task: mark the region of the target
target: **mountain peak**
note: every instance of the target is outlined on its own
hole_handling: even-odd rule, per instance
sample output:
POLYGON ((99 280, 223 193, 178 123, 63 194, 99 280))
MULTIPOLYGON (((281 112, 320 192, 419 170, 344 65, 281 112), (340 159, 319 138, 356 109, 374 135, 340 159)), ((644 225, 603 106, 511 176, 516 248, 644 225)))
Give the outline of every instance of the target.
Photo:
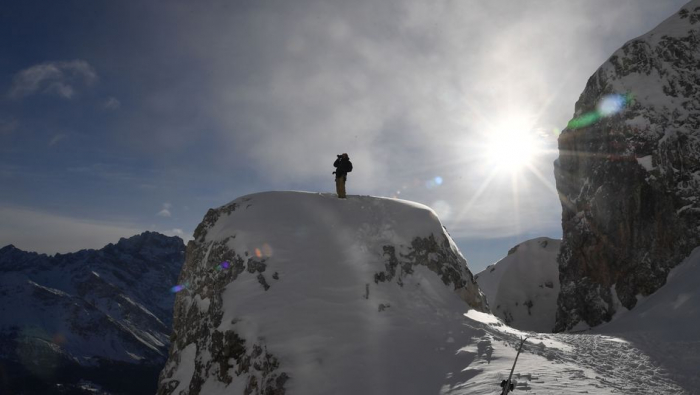
MULTIPOLYGON (((207 392, 203 389, 230 385, 232 392, 242 393, 245 387, 259 382, 261 393, 282 393, 289 377, 301 393, 367 393, 390 384, 407 390, 417 383, 397 379, 426 367, 418 358, 405 358, 405 350, 420 345, 421 352, 432 352, 445 344, 445 330, 461 333, 463 314, 470 309, 487 310, 485 301, 457 248, 430 208, 413 202, 366 196, 350 196, 342 200, 331 194, 292 192, 266 192, 242 197, 217 209, 209 210, 195 233, 195 240, 188 245, 187 259, 180 277, 184 288, 176 297, 174 338, 169 360, 161 375, 159 392, 168 395, 189 387, 191 393, 207 392), (376 384, 357 377, 377 377, 376 384), (384 369, 384 374, 373 374, 374 369, 384 369), (321 383, 317 377, 329 378, 321 383)), ((438 355, 434 366, 444 366, 458 354, 457 349, 438 355)))
POLYGON ((16 250, 21 251, 12 244, 10 244, 0 248, 0 253, 5 253, 7 252, 16 250))
POLYGON ((146 243, 155 243, 162 244, 179 243, 181 244, 185 242, 178 236, 169 236, 153 231, 145 231, 140 234, 135 235, 128 238, 121 238, 116 245, 123 248, 130 249, 137 247, 146 243))

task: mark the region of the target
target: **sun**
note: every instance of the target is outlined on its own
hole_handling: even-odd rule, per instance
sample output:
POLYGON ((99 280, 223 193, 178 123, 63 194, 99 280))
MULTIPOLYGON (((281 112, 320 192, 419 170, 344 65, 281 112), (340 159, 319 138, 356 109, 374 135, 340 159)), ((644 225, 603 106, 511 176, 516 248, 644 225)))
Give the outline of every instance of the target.
POLYGON ((489 167, 500 172, 511 173, 518 173, 527 168, 532 166, 535 159, 541 152, 541 148, 538 140, 534 132, 528 129, 526 125, 521 124, 517 122, 509 122, 490 130, 484 137, 482 149, 482 154, 489 167))

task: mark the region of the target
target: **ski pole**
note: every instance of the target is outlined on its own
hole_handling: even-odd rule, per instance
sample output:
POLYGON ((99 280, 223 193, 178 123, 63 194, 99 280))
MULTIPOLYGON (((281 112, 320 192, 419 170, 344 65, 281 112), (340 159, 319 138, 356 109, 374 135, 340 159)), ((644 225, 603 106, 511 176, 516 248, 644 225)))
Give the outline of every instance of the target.
POLYGON ((503 384, 502 382, 503 388, 501 395, 508 395, 508 393, 512 390, 511 385, 512 385, 511 381, 514 370, 519 356, 521 352, 523 346, 528 337, 526 337, 521 340, 516 357, 508 378, 503 384))

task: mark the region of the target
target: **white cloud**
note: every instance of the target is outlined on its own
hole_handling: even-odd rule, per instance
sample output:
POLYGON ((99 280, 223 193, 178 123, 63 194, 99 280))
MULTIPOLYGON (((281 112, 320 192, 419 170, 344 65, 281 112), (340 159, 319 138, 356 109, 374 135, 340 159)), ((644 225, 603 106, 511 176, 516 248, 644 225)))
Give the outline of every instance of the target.
MULTIPOLYGON (((389 195, 407 183, 441 175, 452 184, 439 189, 413 188, 400 196, 429 204, 441 200, 459 220, 459 232, 492 236, 560 227, 560 208, 556 195, 542 182, 533 180, 527 196, 513 195, 510 179, 496 188, 494 183, 473 202, 467 204, 485 182, 489 172, 476 174, 473 158, 479 154, 479 144, 492 125, 508 119, 532 119, 532 131, 562 129, 573 112, 574 104, 590 75, 625 41, 644 32, 640 16, 643 8, 629 2, 607 7, 604 1, 559 2, 389 1, 379 3, 362 1, 307 7, 302 14, 283 7, 260 7, 231 25, 229 15, 197 14, 183 42, 203 60, 211 48, 225 47, 232 49, 208 64, 215 89, 205 107, 221 130, 222 151, 235 154, 216 157, 242 158, 270 185, 321 185, 332 191, 331 165, 337 153, 348 152, 355 166, 348 180, 348 192, 389 195), (240 54, 245 52, 249 68, 241 67, 240 54), (269 29, 257 28, 263 21, 269 29), (232 40, 243 35, 247 40, 232 40)), ((552 161, 540 163, 537 170, 552 185, 552 161)))
POLYGON ((163 206, 162 210, 157 213, 158 216, 165 217, 171 217, 172 215, 170 210, 172 206, 168 203, 164 203, 163 206))
POLYGON ((69 217, 54 214, 25 208, 0 207, 0 247, 10 244, 24 250, 50 254, 74 252, 81 249, 92 248, 101 248, 110 243, 115 243, 122 237, 129 237, 140 233, 144 230, 133 225, 95 221, 86 219, 69 217))
POLYGON ((90 86, 98 79, 98 75, 92 66, 85 61, 81 60, 50 62, 35 65, 20 71, 14 76, 12 85, 9 91, 9 96, 14 99, 19 99, 39 93, 50 94, 56 95, 65 99, 70 99, 75 95, 77 86, 90 86))
POLYGON ((114 97, 109 97, 104 103, 103 105, 105 109, 110 110, 116 110, 120 108, 121 106, 121 102, 117 99, 114 97))
POLYGON ((43 91, 46 93, 52 93, 57 95, 63 98, 68 99, 72 98, 75 93, 75 91, 73 87, 63 82, 54 82, 49 84, 47 88, 43 91))

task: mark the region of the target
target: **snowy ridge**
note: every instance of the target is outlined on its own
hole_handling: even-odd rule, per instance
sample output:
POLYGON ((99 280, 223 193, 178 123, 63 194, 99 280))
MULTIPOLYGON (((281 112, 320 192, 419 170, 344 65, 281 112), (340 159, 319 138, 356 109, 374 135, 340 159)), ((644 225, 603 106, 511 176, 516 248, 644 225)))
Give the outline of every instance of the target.
POLYGON ((551 332, 554 328, 558 297, 560 289, 557 256, 559 252, 561 241, 543 237, 524 242, 511 249, 508 255, 475 276, 480 288, 486 296, 493 314, 502 319, 507 325, 524 331, 545 332, 551 332))

